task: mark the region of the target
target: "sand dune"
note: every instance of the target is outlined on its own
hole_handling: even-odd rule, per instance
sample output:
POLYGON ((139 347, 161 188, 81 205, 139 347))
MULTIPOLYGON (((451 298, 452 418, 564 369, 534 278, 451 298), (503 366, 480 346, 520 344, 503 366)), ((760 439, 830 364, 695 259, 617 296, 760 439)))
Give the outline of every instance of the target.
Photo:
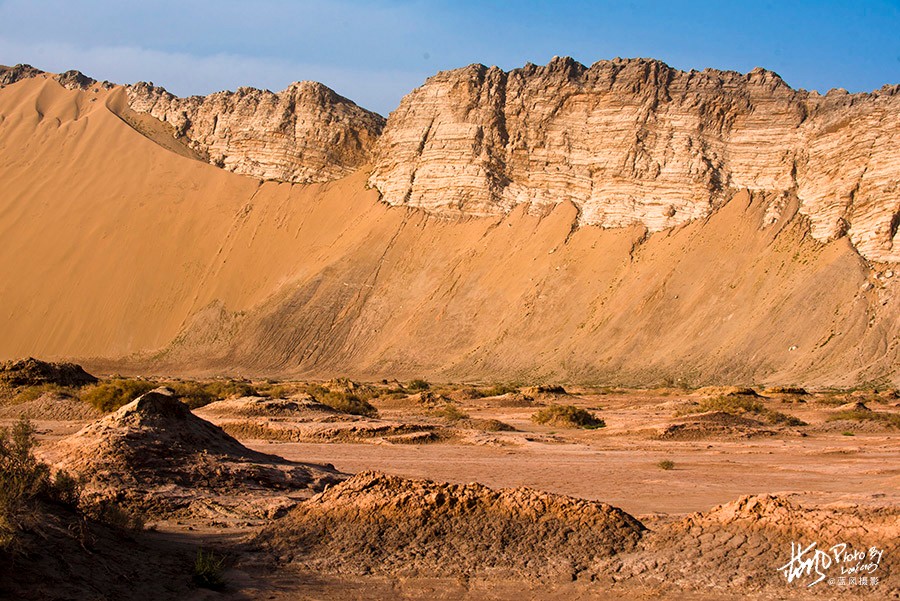
POLYGON ((290 185, 231 174, 162 146, 165 131, 139 133, 120 117, 123 89, 68 90, 47 77, 36 77, 0 89, 0 319, 0 359, 29 355, 81 358, 94 368, 175 373, 228 372, 322 376, 344 374, 361 378, 419 376, 442 379, 541 380, 711 383, 715 382, 841 384, 900 379, 897 373, 898 307, 892 279, 878 278, 844 238, 823 245, 811 238, 806 218, 798 217, 796 199, 741 192, 707 218, 648 236, 643 228, 576 227, 577 209, 567 202, 542 215, 520 206, 506 216, 446 218, 380 203, 377 192, 366 188, 367 169, 329 184, 290 185))

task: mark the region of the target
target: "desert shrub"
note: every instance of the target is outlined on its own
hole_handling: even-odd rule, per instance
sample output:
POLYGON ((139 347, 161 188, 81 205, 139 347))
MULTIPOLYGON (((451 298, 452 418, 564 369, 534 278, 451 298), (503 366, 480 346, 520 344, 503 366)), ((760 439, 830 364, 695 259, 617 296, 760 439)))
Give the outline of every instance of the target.
POLYGON ((470 416, 461 410, 453 404, 448 402, 442 407, 434 411, 434 414, 449 421, 453 422, 466 419, 470 416))
POLYGON ((225 588, 224 570, 225 564, 225 558, 213 552, 205 552, 200 548, 195 559, 193 567, 192 579, 197 586, 212 590, 219 591, 225 588))
POLYGON ((843 431, 841 434, 844 436, 855 436, 855 433, 851 431, 843 431))
POLYGON ((790 426, 803 426, 807 423, 792 416, 766 408, 762 402, 753 397, 742 395, 738 396, 721 396, 702 399, 698 404, 687 409, 680 413, 682 415, 687 414, 713 412, 722 412, 742 416, 747 414, 757 416, 772 424, 782 424, 790 426))
POLYGON ((657 463, 657 465, 660 469, 668 471, 674 469, 675 465, 674 461, 668 460, 662 460, 657 463))
POLYGON ((166 384, 173 389, 182 401, 192 409, 198 408, 217 401, 233 397, 254 396, 258 393, 249 382, 238 380, 216 380, 207 382, 185 381, 166 384))
POLYGON ((507 394, 513 394, 519 392, 519 388, 511 385, 503 384, 498 384, 486 388, 478 389, 478 392, 481 397, 490 397, 501 396, 507 394))
POLYGON ((496 419, 490 418, 488 419, 470 419, 469 424, 473 429, 486 432, 510 432, 515 431, 515 427, 496 419))
POLYGON ((412 379, 407 385, 407 389, 414 391, 422 391, 430 389, 430 384, 426 380, 422 379, 412 379))
POLYGON ((104 500, 93 504, 85 508, 85 514, 91 518, 115 529, 123 533, 130 533, 141 532, 145 527, 146 523, 143 515, 113 502, 104 500))
POLYGON ((305 393, 311 396, 317 400, 323 397, 330 392, 329 388, 319 384, 312 383, 300 387, 300 391, 305 393))
POLYGON ((370 417, 377 417, 378 413, 377 409, 367 401, 354 394, 350 394, 338 391, 331 391, 319 397, 316 397, 316 400, 332 408, 345 413, 370 417))
POLYGON ((37 497, 48 490, 50 485, 49 468, 37 460, 33 452, 36 445, 35 430, 29 420, 21 419, 10 429, 0 429, 0 548, 8 546, 13 540, 16 532, 34 504, 37 497))
POLYGON ((605 422, 589 411, 570 405, 551 404, 535 413, 531 418, 535 423, 561 427, 575 427, 580 428, 593 429, 605 427, 605 422))
POLYGON ((873 421, 881 423, 890 427, 900 429, 900 414, 887 412, 877 411, 850 409, 852 410, 841 411, 829 416, 826 421, 830 422, 837 421, 873 421))
POLYGON ((54 393, 66 396, 71 396, 74 394, 72 389, 51 383, 46 383, 37 385, 28 386, 18 389, 12 399, 12 404, 19 404, 35 400, 48 393, 54 393))
POLYGON ((112 412, 158 386, 150 381, 134 379, 113 379, 96 384, 85 390, 80 394, 81 399, 103 412, 112 412))

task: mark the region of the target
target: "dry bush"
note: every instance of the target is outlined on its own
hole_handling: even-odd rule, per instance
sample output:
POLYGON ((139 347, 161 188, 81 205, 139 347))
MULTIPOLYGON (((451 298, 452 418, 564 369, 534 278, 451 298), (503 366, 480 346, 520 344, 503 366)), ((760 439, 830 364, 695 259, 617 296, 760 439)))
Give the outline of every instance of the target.
POLYGON ((377 417, 378 413, 377 409, 367 401, 354 394, 350 394, 338 391, 331 391, 321 397, 316 397, 316 400, 332 408, 345 413, 370 417, 377 417))
POLYGON ((872 421, 880 423, 890 427, 900 429, 900 414, 896 413, 870 411, 864 410, 848 410, 841 411, 829 416, 826 421, 830 422, 837 421, 872 421))
POLYGON ((448 402, 442 407, 433 411, 433 414, 446 420, 452 422, 460 421, 469 417, 468 415, 453 404, 448 402))
POLYGON ((605 422, 587 410, 570 405, 551 404, 535 413, 531 418, 535 423, 561 427, 593 429, 605 427, 605 422))
POLYGON ((147 392, 157 387, 154 383, 145 380, 133 379, 111 379, 99 383, 88 388, 81 392, 80 398, 101 411, 108 413, 116 410, 147 392))
POLYGON ((206 382, 187 381, 167 383, 176 393, 180 399, 192 409, 198 408, 214 402, 234 397, 256 396, 257 392, 249 382, 238 380, 215 380, 206 382))

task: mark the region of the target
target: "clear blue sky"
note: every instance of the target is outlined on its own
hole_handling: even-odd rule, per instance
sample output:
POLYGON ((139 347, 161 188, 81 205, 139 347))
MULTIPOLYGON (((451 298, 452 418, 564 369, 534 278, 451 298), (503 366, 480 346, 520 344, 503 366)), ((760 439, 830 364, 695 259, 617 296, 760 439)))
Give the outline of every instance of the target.
POLYGON ((30 63, 51 72, 75 68, 97 78, 125 83, 148 79, 179 95, 200 94, 245 85, 280 90, 294 80, 319 80, 363 106, 387 115, 405 94, 434 72, 478 62, 510 69, 529 61, 544 65, 553 55, 572 56, 585 64, 616 57, 654 57, 682 69, 711 67, 746 72, 759 65, 778 72, 792 87, 825 91, 834 87, 867 92, 886 83, 900 83, 900 1, 694 1, 547 2, 403 1, 390 2, 257 0, 249 3, 230 0, 168 0, 134 3, 124 0, 0 0, 0 64, 30 63))

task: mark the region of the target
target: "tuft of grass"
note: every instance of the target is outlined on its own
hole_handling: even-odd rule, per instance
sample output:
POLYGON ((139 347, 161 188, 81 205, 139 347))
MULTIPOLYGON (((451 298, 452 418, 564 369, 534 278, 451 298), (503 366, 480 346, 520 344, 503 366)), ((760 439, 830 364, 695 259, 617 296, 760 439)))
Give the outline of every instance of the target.
POLYGON ((880 411, 850 410, 841 411, 829 416, 826 421, 830 422, 837 421, 855 421, 859 422, 866 421, 875 421, 881 423, 890 427, 900 429, 900 414, 880 411))
POLYGON ((147 392, 157 387, 154 383, 145 380, 131 379, 113 379, 98 383, 82 391, 80 398, 101 411, 108 413, 116 410, 147 392))
POLYGON ((199 587, 205 588, 216 591, 220 591, 224 589, 226 585, 224 577, 225 557, 217 554, 211 551, 205 553, 203 549, 200 549, 195 559, 192 574, 192 580, 199 587))
POLYGON ((490 397, 501 396, 507 394, 519 392, 519 388, 511 385, 503 384, 498 384, 489 387, 477 390, 478 395, 481 397, 490 397))
POLYGON ((671 470, 675 468, 675 463, 670 460, 662 460, 657 463, 657 465, 659 468, 666 471, 671 470))
POLYGON ((569 405, 552 404, 541 409, 532 416, 532 420, 536 423, 560 427, 595 429, 605 427, 605 422, 592 413, 584 409, 569 405))
POLYGON ((843 431, 842 434, 842 436, 855 436, 855 433, 851 431, 843 431))
POLYGON ((783 424, 789 426, 804 426, 808 424, 797 418, 765 407, 762 402, 753 397, 742 396, 720 396, 703 399, 695 406, 689 408, 678 415, 712 412, 723 412, 738 416, 753 415, 761 418, 771 424, 783 424))

